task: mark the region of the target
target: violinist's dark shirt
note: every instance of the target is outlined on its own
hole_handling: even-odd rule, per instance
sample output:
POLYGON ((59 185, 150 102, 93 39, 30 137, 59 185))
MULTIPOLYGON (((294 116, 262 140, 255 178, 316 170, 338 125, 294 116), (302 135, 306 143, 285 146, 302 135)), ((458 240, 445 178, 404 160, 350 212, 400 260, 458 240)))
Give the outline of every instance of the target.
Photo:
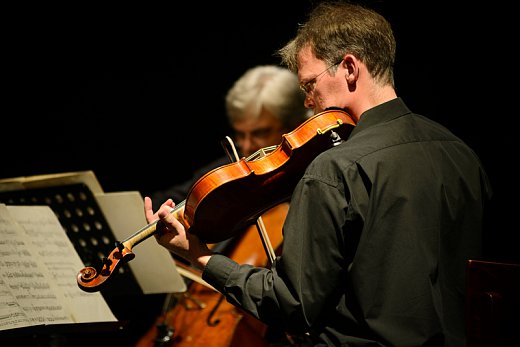
POLYGON ((219 254, 213 255, 203 272, 203 278, 226 295, 227 300, 241 307, 267 323, 284 327, 288 332, 306 336, 310 345, 357 346, 464 346, 464 300, 466 259, 480 257, 484 207, 491 194, 487 177, 476 154, 458 138, 442 126, 410 111, 401 99, 397 98, 364 112, 347 141, 320 154, 308 167, 292 195, 290 208, 284 226, 283 253, 270 269, 240 265, 219 254))

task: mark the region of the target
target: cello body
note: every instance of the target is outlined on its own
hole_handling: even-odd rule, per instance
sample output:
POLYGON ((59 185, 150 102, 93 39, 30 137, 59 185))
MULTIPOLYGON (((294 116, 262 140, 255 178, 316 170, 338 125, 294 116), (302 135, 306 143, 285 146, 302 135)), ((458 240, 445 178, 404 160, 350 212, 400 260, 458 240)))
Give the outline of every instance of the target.
MULTIPOLYGON (((176 295, 175 302, 158 318, 156 322, 138 342, 134 347, 240 347, 244 346, 259 347, 266 347, 270 344, 266 338, 267 326, 255 318, 235 307, 226 301, 223 295, 200 283, 194 282, 189 285, 188 292, 176 295)), ((268 257, 264 249, 256 227, 252 226, 236 238, 226 255, 240 263, 246 263, 256 266, 268 266, 268 257)), ((278 252, 282 248, 282 226, 288 210, 288 203, 283 203, 269 210, 262 215, 270 240, 278 252)))
POLYGON ((174 307, 158 318, 156 322, 138 342, 134 347, 239 347, 243 346, 260 347, 267 347, 267 342, 263 339, 262 332, 255 329, 247 320, 246 316, 230 304, 226 302, 221 294, 194 281, 186 294, 182 293, 174 307))

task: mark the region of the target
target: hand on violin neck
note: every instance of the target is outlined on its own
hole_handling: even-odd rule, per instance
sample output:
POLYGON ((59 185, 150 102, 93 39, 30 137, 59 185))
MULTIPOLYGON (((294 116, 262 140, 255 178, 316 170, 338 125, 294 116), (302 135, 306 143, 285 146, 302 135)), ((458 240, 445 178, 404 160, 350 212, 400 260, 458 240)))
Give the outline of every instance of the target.
POLYGON ((195 268, 203 269, 206 264, 213 253, 196 235, 187 233, 184 226, 171 212, 175 205, 171 198, 163 203, 157 212, 154 214, 151 199, 145 196, 144 203, 145 215, 148 223, 156 223, 156 231, 154 235, 158 243, 170 251, 190 262, 195 268))

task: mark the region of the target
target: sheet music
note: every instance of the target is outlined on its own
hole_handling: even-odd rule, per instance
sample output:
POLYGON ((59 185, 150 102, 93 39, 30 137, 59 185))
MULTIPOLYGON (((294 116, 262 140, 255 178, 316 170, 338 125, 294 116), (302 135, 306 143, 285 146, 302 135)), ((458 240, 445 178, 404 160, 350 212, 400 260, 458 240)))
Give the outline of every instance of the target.
POLYGON ((60 323, 73 323, 69 310, 60 302, 59 292, 53 284, 45 267, 38 259, 36 253, 32 248, 30 242, 20 226, 14 221, 5 204, 0 204, 0 326, 1 330, 30 325, 60 323))
MULTIPOLYGON (((0 330, 27 326, 32 324, 30 319, 18 302, 11 290, 8 283, 3 280, 3 272, 0 272, 0 330)), ((0 244, 0 254, 4 254, 2 246, 0 244)))
POLYGON ((117 321, 102 296, 99 292, 89 293, 82 291, 77 284, 76 277, 78 272, 84 265, 54 213, 48 206, 6 206, 13 217, 23 228, 32 248, 35 250, 52 277, 51 281, 62 291, 73 319, 76 323, 89 322, 117 321))

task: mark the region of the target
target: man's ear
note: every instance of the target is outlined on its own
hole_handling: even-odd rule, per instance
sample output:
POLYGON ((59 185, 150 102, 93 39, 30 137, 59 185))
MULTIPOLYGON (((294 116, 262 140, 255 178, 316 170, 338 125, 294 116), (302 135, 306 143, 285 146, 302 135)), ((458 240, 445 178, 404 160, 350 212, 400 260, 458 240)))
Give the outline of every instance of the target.
POLYGON ((342 64, 344 64, 345 70, 346 70, 345 74, 345 78, 348 84, 351 85, 357 81, 359 74, 359 66, 358 61, 353 55, 349 54, 347 54, 344 58, 342 64))

